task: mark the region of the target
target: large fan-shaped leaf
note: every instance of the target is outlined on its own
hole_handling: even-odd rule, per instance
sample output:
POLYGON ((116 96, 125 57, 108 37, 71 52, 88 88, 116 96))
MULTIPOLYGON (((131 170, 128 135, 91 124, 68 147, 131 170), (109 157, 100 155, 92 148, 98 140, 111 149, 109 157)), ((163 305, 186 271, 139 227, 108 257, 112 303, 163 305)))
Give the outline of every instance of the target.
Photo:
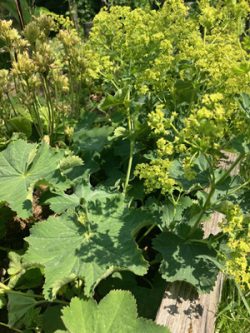
POLYGON ((51 148, 45 143, 38 147, 36 144, 30 144, 22 140, 18 140, 9 144, 9 145, 5 150, 0 153, 0 201, 7 202, 12 210, 16 212, 22 218, 27 218, 32 215, 32 194, 34 185, 40 180, 45 179, 50 182, 55 174, 59 164, 59 162, 63 155, 63 151, 58 151, 51 148))
POLYGON ((218 269, 213 262, 216 257, 216 253, 205 244, 197 242, 189 243, 171 233, 165 232, 156 237, 153 241, 154 248, 162 254, 163 259, 160 267, 160 271, 164 279, 170 282, 181 281, 185 281, 193 285, 200 293, 210 291, 213 287, 218 273, 218 269))
POLYGON ((32 294, 33 293, 21 294, 13 293, 9 293, 8 298, 8 309, 9 325, 13 326, 18 322, 30 311, 34 309, 37 303, 35 299, 32 294))
POLYGON ((169 333, 169 329, 157 325, 149 320, 145 320, 141 318, 137 318, 137 312, 136 301, 130 292, 126 291, 115 290, 110 292, 98 305, 94 300, 83 301, 78 298, 72 298, 70 306, 63 308, 63 321, 69 333, 146 333, 169 333))
POLYGON ((86 295, 91 295, 99 281, 116 270, 129 270, 139 275, 144 275, 147 270, 147 264, 133 239, 133 234, 145 224, 149 224, 154 222, 149 214, 140 210, 128 209, 122 195, 118 194, 110 194, 104 191, 97 190, 92 192, 86 200, 85 209, 86 210, 85 221, 76 217, 70 217, 66 215, 59 217, 51 217, 45 222, 34 225, 31 231, 31 235, 26 239, 29 244, 29 248, 24 258, 26 262, 33 264, 39 264, 45 267, 45 280, 44 293, 46 298, 53 298, 58 290, 61 286, 77 277, 84 279, 85 283, 85 291, 86 295))

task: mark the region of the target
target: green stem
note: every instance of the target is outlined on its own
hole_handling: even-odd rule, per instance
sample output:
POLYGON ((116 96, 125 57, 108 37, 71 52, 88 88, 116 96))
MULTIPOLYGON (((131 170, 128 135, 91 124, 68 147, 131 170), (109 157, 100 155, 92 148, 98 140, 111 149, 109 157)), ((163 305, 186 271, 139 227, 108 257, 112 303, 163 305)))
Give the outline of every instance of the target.
POLYGON ((239 191, 241 189, 248 185, 250 182, 250 178, 249 180, 245 182, 236 188, 231 191, 227 192, 229 193, 229 195, 235 194, 234 193, 239 191))
MULTIPOLYGON (((38 123, 36 124, 34 124, 41 139, 43 136, 43 129, 40 117, 39 111, 37 107, 36 102, 33 103, 32 105, 34 113, 36 119, 34 120, 38 123)), ((26 80, 26 82, 28 90, 28 94, 33 95, 34 102, 35 101, 36 101, 36 96, 34 90, 30 88, 30 86, 28 80, 26 80)), ((31 109, 32 108, 28 107, 29 112, 32 118, 33 118, 31 109)), ((25 92, 25 87, 23 87, 23 91, 25 92)))
POLYGON ((243 153, 241 153, 238 157, 231 165, 224 174, 216 183, 215 185, 217 186, 217 185, 225 180, 229 175, 243 158, 246 155, 243 153))
POLYGON ((132 166, 133 159, 134 143, 131 139, 130 146, 130 151, 128 165, 127 171, 126 178, 124 186, 124 193, 126 193, 129 182, 132 166))
POLYGON ((40 299, 40 301, 37 301, 36 304, 53 303, 68 305, 68 302, 60 300, 54 299, 56 300, 50 301, 44 300, 44 297, 40 295, 34 294, 29 294, 19 291, 12 290, 11 288, 0 282, 0 289, 1 289, 7 294, 13 294, 27 297, 36 298, 40 299))
POLYGON ((45 96, 48 109, 49 115, 49 132, 50 140, 52 143, 52 139, 54 131, 54 114, 53 105, 49 89, 47 81, 43 76, 43 83, 45 96))
POLYGON ((231 165, 223 175, 217 182, 211 184, 210 190, 206 200, 197 219, 195 223, 191 229, 187 236, 187 239, 195 232, 201 221, 204 215, 208 208, 209 208, 211 199, 215 191, 217 186, 227 178, 232 171, 238 164, 242 159, 244 157, 244 153, 243 153, 238 156, 238 157, 231 165))
POLYGON ((156 258, 149 262, 150 264, 150 266, 157 264, 160 264, 161 263, 161 259, 157 258, 156 258))
POLYGON ((60 300, 55 300, 51 301, 45 300, 40 300, 42 301, 38 301, 37 300, 36 305, 40 305, 48 303, 53 303, 66 305, 70 304, 68 302, 60 300))
POLYGON ((39 107, 37 102, 37 98, 35 94, 35 92, 33 97, 34 99, 34 107, 33 105, 35 112, 38 124, 39 131, 38 132, 40 136, 41 140, 43 137, 43 126, 39 112, 39 107))
POLYGON ((151 232, 154 228, 155 226, 156 228, 156 224, 152 224, 154 225, 151 225, 149 229, 147 229, 147 230, 140 238, 137 242, 138 244, 151 232))
POLYGON ((78 9, 77 2, 74 0, 68 0, 69 7, 70 11, 70 15, 73 22, 76 30, 79 31, 79 24, 78 9))
POLYGON ((0 251, 9 252, 10 250, 11 249, 0 246, 0 251))
MULTIPOLYGON (((185 143, 195 148, 200 148, 200 147, 185 139, 184 138, 184 143, 185 143)), ((180 133, 171 121, 170 125, 174 131, 177 135, 178 137, 180 133)))
POLYGON ((1 322, 0 321, 0 326, 3 326, 15 332, 22 333, 23 333, 23 331, 18 329, 14 328, 11 326, 5 323, 1 322))
POLYGON ((71 111, 76 114, 76 111, 74 99, 75 92, 74 85, 74 78, 70 56, 66 50, 65 51, 68 58, 68 64, 69 74, 70 90, 70 99, 71 107, 71 111))
POLYGON ((30 114, 33 121, 33 123, 40 138, 42 139, 43 135, 43 132, 41 130, 38 119, 37 114, 37 113, 36 109, 34 105, 32 105, 32 108, 27 106, 27 108, 29 112, 29 114, 30 114), (33 107, 33 112, 32 110, 33 107))
POLYGON ((247 310, 249 315, 250 315, 250 307, 246 299, 241 290, 240 286, 235 282, 237 288, 240 296, 247 310))
POLYGON ((11 289, 7 286, 0 282, 0 289, 2 289, 6 292, 9 292, 11 289))
POLYGON ((197 239, 190 239, 189 238, 188 243, 192 244, 190 243, 195 243, 206 244, 207 246, 208 242, 207 240, 197 239))
POLYGON ((128 127, 130 135, 130 147, 129 158, 127 170, 125 182, 124 187, 124 193, 126 193, 130 178, 132 166, 133 161, 134 147, 134 140, 131 136, 133 129, 133 123, 131 117, 130 110, 128 107, 128 127))
POLYGON ((14 116, 17 116, 17 113, 13 104, 9 95, 9 93, 6 93, 8 100, 10 104, 12 110, 14 114, 14 116))
POLYGON ((187 239, 195 232, 201 221, 210 204, 210 201, 215 191, 215 185, 212 185, 209 193, 205 202, 204 206, 203 206, 199 215, 195 223, 191 229, 187 236, 187 239))
POLYGON ((33 298, 34 297, 42 299, 44 299, 43 296, 34 294, 29 294, 19 291, 12 290, 11 288, 0 282, 0 290, 4 291, 4 293, 9 293, 18 295, 22 296, 31 297, 33 298))

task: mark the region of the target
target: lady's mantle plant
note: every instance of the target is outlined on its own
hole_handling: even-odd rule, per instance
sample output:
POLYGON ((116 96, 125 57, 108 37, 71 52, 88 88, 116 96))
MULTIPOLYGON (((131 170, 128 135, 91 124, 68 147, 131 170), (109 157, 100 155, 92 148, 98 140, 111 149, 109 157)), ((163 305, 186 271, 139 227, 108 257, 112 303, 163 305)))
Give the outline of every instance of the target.
MULTIPOLYGON (((5 185, 0 189, 0 199, 4 207, 8 206, 23 218, 32 218, 32 191, 43 188, 39 203, 50 207, 50 216, 43 222, 35 222, 25 240, 27 247, 19 257, 10 254, 9 284, 1 284, 2 295, 8 294, 9 324, 17 327, 31 327, 50 310, 49 301, 61 306, 71 300, 71 304, 63 309, 61 328, 76 333, 76 325, 70 313, 90 310, 98 315, 100 326, 107 316, 105 304, 111 306, 112 300, 132 304, 132 296, 125 292, 111 292, 97 305, 92 298, 101 299, 119 281, 135 275, 147 279, 158 270, 165 281, 185 281, 193 285, 200 292, 208 292, 213 288, 219 269, 235 279, 243 287, 250 287, 249 254, 249 177, 250 79, 249 38, 245 32, 245 22, 250 10, 248 1, 199 1, 197 7, 187 7, 182 0, 167 0, 159 11, 114 7, 97 15, 89 40, 82 44, 77 62, 72 51, 77 49, 78 35, 74 32, 74 48, 68 31, 59 31, 56 40, 64 50, 60 70, 62 75, 70 74, 72 106, 76 101, 74 84, 86 85, 91 93, 90 100, 72 136, 71 152, 48 147, 45 143, 39 145, 27 143, 22 140, 13 141, 0 155, 0 182, 5 185), (203 223, 216 211, 224 214, 220 233, 203 238, 203 223), (39 289, 43 285, 43 296, 29 293, 20 293, 19 288, 30 289, 22 281, 36 271, 32 286, 39 289), (19 304, 26 304, 25 311, 16 310, 14 297, 19 297, 19 304), (35 313, 29 325, 27 322, 27 312, 31 309, 35 313), (234 153, 235 161, 227 161, 228 151, 234 153), (14 186, 16 180, 21 191, 17 195, 14 186), (221 160, 229 162, 225 170, 221 165, 221 160), (84 64, 84 72, 78 71, 80 63, 84 64), (237 176, 231 175, 236 169, 240 170, 237 176), (20 270, 12 269, 16 265, 20 270)), ((35 53, 21 52, 19 56, 38 66, 44 59, 36 48, 35 53)), ((139 332, 146 329, 133 310, 131 332, 139 332)), ((91 317, 89 327, 95 332, 107 332, 94 324, 91 317)), ((163 328, 148 325, 149 332, 165 332, 163 328)), ((13 63, 12 76, 20 64, 18 58, 13 63)), ((54 90, 55 82, 46 75, 49 84, 54 90)), ((120 332, 125 332, 121 322, 117 321, 120 332)), ((4 102, 9 97, 4 90, 4 102)), ((81 322, 83 331, 87 322, 81 322)), ((18 43, 24 40, 18 37, 18 43)), ((55 69, 51 66, 49 73, 55 69)))
MULTIPOLYGON (((195 243, 194 248, 202 243, 195 239, 203 221, 214 211, 221 211, 229 217, 223 228, 225 234, 229 235, 228 245, 232 252, 227 254, 226 265, 229 272, 240 282, 249 284, 249 267, 247 260, 249 249, 248 243, 249 235, 247 217, 242 216, 249 211, 241 208, 238 191, 248 188, 249 179, 240 176, 231 178, 230 172, 244 161, 248 153, 249 137, 249 85, 250 81, 249 37, 245 32, 245 21, 249 12, 249 5, 247 1, 218 1, 215 6, 209 1, 200 1, 197 10, 188 7, 181 1, 166 1, 161 11, 146 12, 139 9, 132 11, 128 8, 111 8, 110 13, 104 11, 95 18, 95 24, 88 43, 89 48, 111 62, 107 70, 96 70, 100 82, 109 93, 99 107, 109 113, 111 120, 116 121, 117 113, 123 113, 127 119, 116 125, 127 129, 120 136, 130 141, 130 150, 127 178, 131 179, 131 186, 135 185, 138 178, 144 181, 145 194, 161 202, 163 212, 172 210, 170 217, 161 217, 163 224, 161 228, 171 232, 182 239, 180 244, 195 243), (222 171, 219 162, 226 152, 235 152, 236 160, 226 171, 222 171), (183 216, 177 216, 180 208, 183 216), (183 208, 185 200, 187 207, 183 208), (232 244, 234 238, 238 239, 232 244)), ((183 270, 180 275, 172 270, 173 278, 167 272, 172 254, 169 244, 172 234, 165 237, 165 247, 160 249, 163 256, 169 255, 168 261, 163 261, 162 271, 168 279, 184 280, 183 270)), ((159 250, 158 239, 164 245, 162 233, 153 243, 155 248, 159 250)), ((180 245, 176 245, 176 250, 180 256, 180 245)), ((212 237, 207 242, 211 245, 212 237)))

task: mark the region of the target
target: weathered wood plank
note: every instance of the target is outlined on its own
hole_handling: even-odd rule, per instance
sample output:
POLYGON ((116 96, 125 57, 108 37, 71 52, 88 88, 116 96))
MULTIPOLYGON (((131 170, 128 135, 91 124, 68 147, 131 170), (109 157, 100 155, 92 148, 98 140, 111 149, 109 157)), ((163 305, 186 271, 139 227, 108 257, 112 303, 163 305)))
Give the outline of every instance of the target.
MULTIPOLYGON (((156 318, 156 323, 168 327, 172 333, 214 333, 217 308, 220 300, 223 284, 223 277, 222 273, 219 273, 213 290, 208 294, 198 295, 196 291, 191 286, 184 282, 169 283, 165 292, 159 309, 156 318)), ((214 213, 209 221, 204 224, 204 236, 206 237, 211 234, 217 234, 219 231, 218 223, 222 220, 223 215, 219 213, 214 213)), ((226 169, 230 163, 235 160, 235 155, 231 154, 227 154, 227 159, 222 161, 221 164, 226 169)), ((238 170, 233 170, 234 175, 238 170)))

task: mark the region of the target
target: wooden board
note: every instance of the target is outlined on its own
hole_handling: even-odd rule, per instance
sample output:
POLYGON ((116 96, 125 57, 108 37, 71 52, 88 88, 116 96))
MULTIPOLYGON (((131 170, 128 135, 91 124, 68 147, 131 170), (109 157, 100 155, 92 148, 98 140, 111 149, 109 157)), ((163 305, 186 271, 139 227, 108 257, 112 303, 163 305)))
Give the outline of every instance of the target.
MULTIPOLYGON (((204 294, 200 296, 197 293, 190 285, 184 282, 177 282, 168 284, 156 317, 156 323, 160 325, 166 326, 170 329, 171 333, 214 333, 217 308, 220 300, 223 284, 223 277, 222 273, 219 273, 213 290, 208 294, 204 294)), ((223 215, 219 213, 214 213, 209 221, 204 224, 204 236, 206 237, 211 234, 217 234, 219 231, 218 223, 222 220, 223 215)), ((235 155, 231 154, 227 154, 227 159, 220 162, 225 169, 235 160, 235 155)), ((232 173, 236 174, 238 170, 233 170, 232 173)))

